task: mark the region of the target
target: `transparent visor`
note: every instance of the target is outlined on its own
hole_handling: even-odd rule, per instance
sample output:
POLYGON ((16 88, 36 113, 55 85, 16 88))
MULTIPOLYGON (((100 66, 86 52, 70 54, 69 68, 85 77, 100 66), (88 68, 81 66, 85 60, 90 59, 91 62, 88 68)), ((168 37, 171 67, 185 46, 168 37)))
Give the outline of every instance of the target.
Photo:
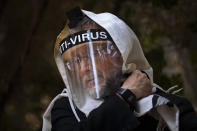
POLYGON ((95 99, 102 99, 106 93, 105 91, 107 81, 116 74, 121 72, 122 68, 122 58, 120 53, 116 46, 112 41, 110 37, 105 30, 97 30, 88 30, 77 33, 69 36, 60 43, 60 49, 64 63, 72 96, 76 100, 80 100, 84 99, 87 95, 95 99), (63 44, 65 44, 64 46, 63 48, 63 44))

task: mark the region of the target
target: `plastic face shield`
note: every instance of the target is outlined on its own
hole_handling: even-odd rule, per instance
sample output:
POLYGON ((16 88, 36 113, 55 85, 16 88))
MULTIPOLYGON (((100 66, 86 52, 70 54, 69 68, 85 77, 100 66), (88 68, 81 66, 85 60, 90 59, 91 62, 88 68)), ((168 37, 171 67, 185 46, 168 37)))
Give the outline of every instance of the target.
POLYGON ((109 35, 105 30, 99 29, 89 29, 91 30, 86 30, 70 35, 64 39, 60 43, 60 52, 65 65, 65 69, 67 74, 70 88, 71 92, 73 98, 80 101, 88 95, 96 99, 101 99, 105 92, 105 86, 107 81, 111 77, 117 73, 121 72, 122 68, 122 58, 120 53, 116 46, 109 35))

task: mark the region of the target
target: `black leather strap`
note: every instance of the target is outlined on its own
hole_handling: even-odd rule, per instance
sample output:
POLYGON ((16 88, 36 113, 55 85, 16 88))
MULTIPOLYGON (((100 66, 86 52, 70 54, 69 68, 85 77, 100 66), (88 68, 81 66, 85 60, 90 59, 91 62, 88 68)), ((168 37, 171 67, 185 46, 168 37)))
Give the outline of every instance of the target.
POLYGON ((136 103, 136 97, 134 93, 133 93, 128 89, 119 88, 117 92, 131 107, 134 107, 136 103))

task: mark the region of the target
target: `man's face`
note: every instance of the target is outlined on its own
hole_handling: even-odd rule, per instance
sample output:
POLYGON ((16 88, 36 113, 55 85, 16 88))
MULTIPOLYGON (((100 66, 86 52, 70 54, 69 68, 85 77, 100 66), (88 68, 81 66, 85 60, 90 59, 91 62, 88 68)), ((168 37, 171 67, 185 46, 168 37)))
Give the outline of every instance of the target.
POLYGON ((104 42, 88 43, 87 43, 72 51, 71 56, 70 62, 70 66, 72 66, 75 71, 74 72, 78 73, 81 83, 91 96, 98 96, 101 91, 105 85, 106 81, 107 80, 113 75, 115 75, 115 73, 120 72, 122 68, 122 58, 120 53, 115 44, 110 41, 102 41, 104 42))

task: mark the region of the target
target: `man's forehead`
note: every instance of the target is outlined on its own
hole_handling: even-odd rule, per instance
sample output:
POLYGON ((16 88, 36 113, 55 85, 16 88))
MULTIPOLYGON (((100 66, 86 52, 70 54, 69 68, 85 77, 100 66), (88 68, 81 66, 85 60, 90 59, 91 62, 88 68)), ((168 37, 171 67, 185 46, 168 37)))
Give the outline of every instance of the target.
MULTIPOLYGON (((63 54, 63 59, 66 61, 70 59, 72 59, 73 56, 87 54, 90 52, 90 47, 93 47, 93 50, 101 48, 103 48, 107 47, 107 43, 109 43, 108 41, 96 41, 92 42, 88 42, 75 46, 71 48, 65 52, 63 54)), ((111 43, 113 42, 109 42, 111 43)))
POLYGON ((89 53, 91 49, 92 46, 93 50, 98 49, 98 51, 101 47, 104 48, 106 47, 107 49, 107 42, 106 41, 104 42, 100 42, 96 43, 95 41, 95 43, 91 43, 85 44, 79 47, 80 48, 74 48, 76 49, 72 50, 71 55, 73 55, 83 53, 89 53))

